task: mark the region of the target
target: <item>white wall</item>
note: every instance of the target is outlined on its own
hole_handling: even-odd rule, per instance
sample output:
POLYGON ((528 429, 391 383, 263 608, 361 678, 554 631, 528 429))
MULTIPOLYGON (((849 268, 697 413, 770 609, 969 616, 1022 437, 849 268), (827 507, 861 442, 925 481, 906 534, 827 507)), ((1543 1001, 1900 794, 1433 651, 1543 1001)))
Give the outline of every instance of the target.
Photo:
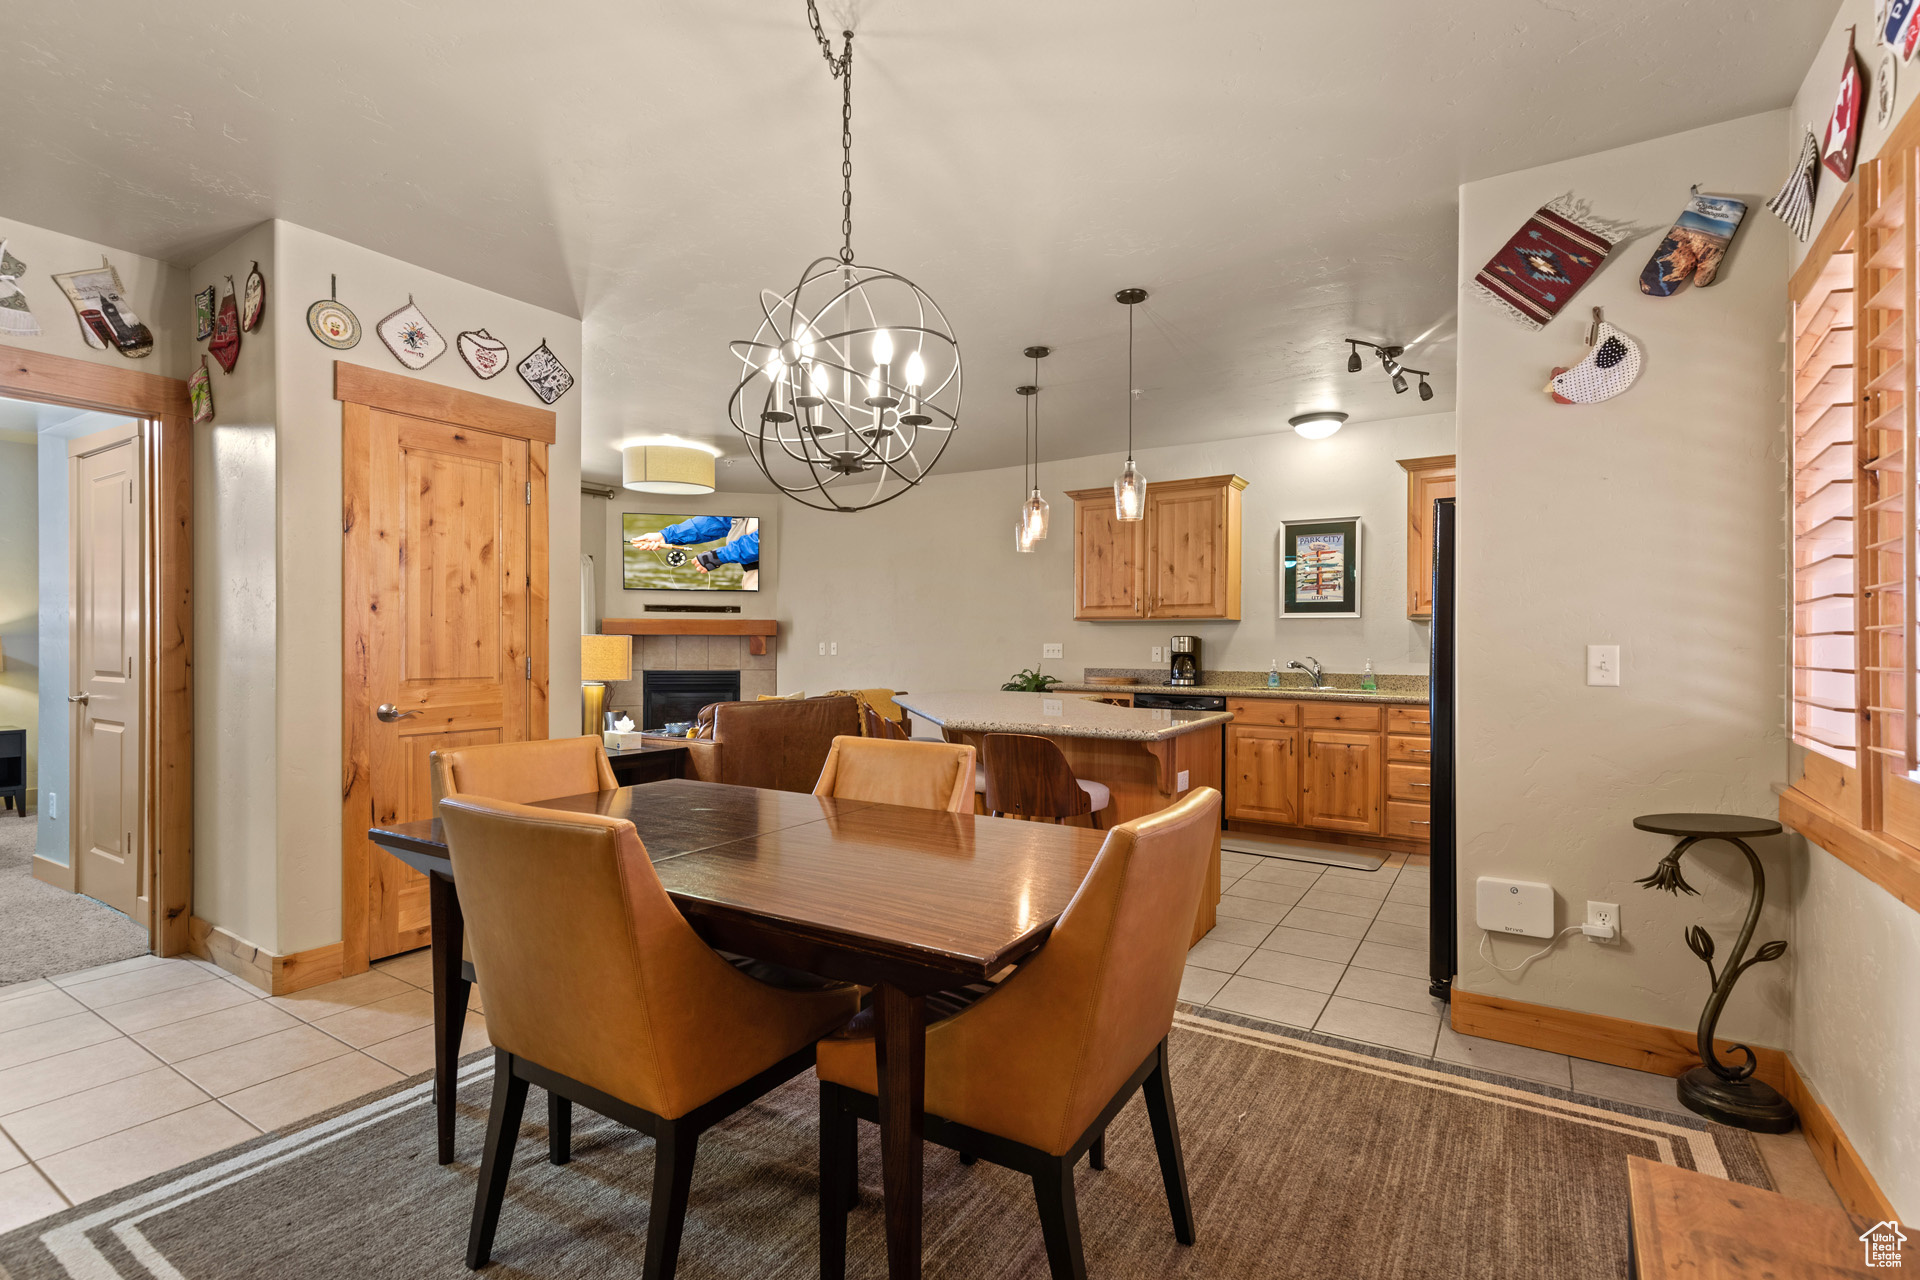
MULTIPOLYGON (((1683 928, 1698 921, 1729 943, 1747 901, 1744 863, 1725 845, 1690 852, 1685 873, 1702 896, 1677 899, 1636 887, 1671 844, 1630 827, 1634 816, 1682 809, 1773 815, 1771 784, 1784 778, 1780 466, 1785 229, 1760 203, 1778 187, 1783 110, 1465 185, 1461 190, 1459 422, 1459 780, 1460 988, 1549 1005, 1691 1029, 1708 992, 1704 966, 1685 949, 1683 928), (1470 298, 1466 282, 1536 207, 1569 190, 1590 201, 1596 215, 1645 227, 1544 331, 1530 331, 1470 298), (1550 881, 1561 898, 1559 925, 1578 922, 1590 897, 1621 904, 1625 940, 1611 947, 1573 937, 1521 978, 1497 974, 1480 960, 1471 906, 1475 878, 1489 873, 1550 881), (1694 184, 1752 202, 1717 284, 1663 300, 1640 295, 1636 278, 1694 184), (1552 367, 1578 361, 1592 305, 1645 348, 1639 384, 1602 406, 1557 406, 1541 390, 1552 367), (1586 687, 1583 655, 1589 642, 1622 646, 1622 687, 1586 687)), ((1723 1033, 1777 1046, 1787 1041, 1789 964, 1751 970, 1725 1010, 1723 1033)), ((1764 850, 1774 888, 1757 940, 1788 936, 1784 841, 1764 850)), ((1511 964, 1540 944, 1511 938, 1493 944, 1500 963, 1511 964)))
POLYGON ((1148 667, 1151 648, 1174 634, 1199 634, 1207 669, 1265 670, 1272 660, 1314 655, 1331 671, 1358 671, 1369 656, 1378 672, 1426 673, 1429 627, 1405 618, 1407 476, 1395 460, 1453 453, 1454 416, 1439 414, 1350 424, 1330 439, 1309 442, 1285 427, 1232 440, 1136 452, 1149 481, 1232 473, 1245 477, 1241 622, 1073 622, 1073 490, 1109 485, 1123 464, 1120 453, 1044 463, 1040 484, 1051 506, 1051 534, 1032 555, 1013 550, 1013 524, 1023 493, 1019 468, 934 476, 917 491, 869 513, 827 514, 786 501, 781 522, 779 683, 783 692, 891 685, 902 690, 995 689, 1015 671, 1039 664, 1044 643, 1063 643, 1065 657, 1045 662, 1047 672, 1077 680, 1085 667, 1148 667), (1276 556, 1281 520, 1357 515, 1363 518, 1362 615, 1359 619, 1278 619, 1276 556), (822 641, 838 643, 838 657, 818 655, 822 641))
POLYGON ((180 267, 0 216, 0 238, 30 270, 20 283, 42 331, 38 337, 0 336, 0 345, 13 344, 26 349, 184 379, 191 364, 191 301, 186 272, 180 267), (117 269, 129 304, 154 334, 155 348, 147 357, 130 360, 114 351, 91 348, 83 338, 76 313, 50 275, 99 266, 103 254, 117 269), (189 315, 188 325, 182 327, 177 320, 184 309, 189 315))
MULTIPOLYGON (((274 272, 269 278, 270 324, 278 327, 277 543, 279 548, 276 636, 278 914, 249 938, 284 955, 340 939, 341 572, 341 410, 332 393, 335 360, 407 374, 373 332, 374 324, 412 297, 451 344, 460 330, 484 327, 507 344, 516 362, 543 339, 578 379, 583 376, 579 321, 285 222, 276 222, 274 272), (364 337, 354 349, 341 353, 318 342, 306 329, 305 313, 312 301, 325 296, 336 273, 340 297, 361 319, 364 337)), ((549 617, 550 733, 574 734, 579 723, 580 387, 556 402, 557 441, 549 450, 549 617)), ((539 401, 514 371, 482 382, 452 350, 410 376, 539 408, 539 401)))

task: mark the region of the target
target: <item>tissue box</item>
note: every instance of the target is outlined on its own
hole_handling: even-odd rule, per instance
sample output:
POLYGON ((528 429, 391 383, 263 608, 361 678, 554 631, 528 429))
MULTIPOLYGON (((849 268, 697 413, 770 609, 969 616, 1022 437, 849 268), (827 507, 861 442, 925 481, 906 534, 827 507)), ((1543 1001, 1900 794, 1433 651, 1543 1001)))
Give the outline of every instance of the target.
POLYGON ((640 748, 644 745, 647 739, 645 734, 636 729, 628 732, 610 730, 603 732, 603 744, 607 750, 624 750, 640 748))

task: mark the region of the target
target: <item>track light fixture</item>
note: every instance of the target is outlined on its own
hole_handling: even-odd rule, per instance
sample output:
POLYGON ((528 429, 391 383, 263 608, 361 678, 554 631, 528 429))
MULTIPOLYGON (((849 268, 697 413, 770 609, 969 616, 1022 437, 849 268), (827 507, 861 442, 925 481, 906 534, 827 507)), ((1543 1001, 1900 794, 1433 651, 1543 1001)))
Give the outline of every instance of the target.
POLYGON ((1410 368, 1400 363, 1399 357, 1403 354, 1404 348, 1396 345, 1383 345, 1356 339, 1344 339, 1350 344, 1350 356, 1347 366, 1349 372, 1360 372, 1364 363, 1358 349, 1363 346, 1369 348, 1379 360, 1383 371, 1387 375, 1396 394, 1404 394, 1409 389, 1408 375, 1419 379, 1420 400, 1429 401, 1433 398, 1433 391, 1427 380, 1431 376, 1430 372, 1410 368))

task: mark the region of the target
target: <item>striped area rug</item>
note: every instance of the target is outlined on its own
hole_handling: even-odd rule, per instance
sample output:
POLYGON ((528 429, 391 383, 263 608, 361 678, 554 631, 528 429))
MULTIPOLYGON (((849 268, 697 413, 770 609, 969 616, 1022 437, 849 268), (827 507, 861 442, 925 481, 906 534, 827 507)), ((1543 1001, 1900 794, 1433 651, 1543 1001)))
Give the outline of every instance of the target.
MULTIPOLYGON (((1172 1037, 1175 1090, 1199 1232, 1191 1249, 1174 1242, 1142 1102, 1134 1100, 1109 1130, 1107 1171, 1078 1170, 1078 1189, 1090 1276, 1120 1280, 1348 1277, 1442 1278, 1624 1277, 1627 1273, 1627 1156, 1638 1155, 1765 1187, 1764 1167, 1747 1135, 1709 1124, 1218 1015, 1181 1012, 1172 1037)), ((459 1161, 435 1165, 429 1082, 411 1082, 286 1134, 272 1135, 0 1237, 0 1270, 15 1280, 260 1280, 267 1277, 461 1277, 492 1060, 478 1057, 462 1069, 459 1161)), ((687 1280, 808 1280, 817 1274, 815 1085, 809 1074, 730 1120, 702 1139, 679 1274, 687 1280)), ((531 1098, 490 1270, 497 1275, 603 1279, 640 1273, 651 1172, 650 1141, 579 1111, 573 1164, 558 1169, 545 1162, 544 1106, 531 1098)), ((1030 1184, 1018 1175, 930 1148, 926 1176, 926 1275, 1001 1280, 1048 1275, 1030 1184)), ((877 1133, 863 1125, 861 1199, 850 1228, 850 1277, 884 1275, 877 1133)))

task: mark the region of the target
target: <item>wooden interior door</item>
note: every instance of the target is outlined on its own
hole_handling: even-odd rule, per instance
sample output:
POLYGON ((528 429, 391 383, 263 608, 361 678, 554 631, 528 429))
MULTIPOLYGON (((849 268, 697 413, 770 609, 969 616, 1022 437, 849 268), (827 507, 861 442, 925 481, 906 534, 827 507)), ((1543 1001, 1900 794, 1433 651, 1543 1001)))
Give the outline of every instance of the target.
POLYGON ((345 586, 343 964, 345 971, 431 941, 426 878, 365 841, 368 826, 432 817, 428 753, 438 748, 546 737, 545 701, 534 696, 535 678, 544 683, 545 446, 529 440, 347 403, 344 407, 345 586))
POLYGON ((147 924, 139 908, 145 828, 142 803, 141 640, 143 621, 142 540, 144 488, 140 475, 140 424, 132 421, 69 443, 69 530, 72 616, 70 653, 73 719, 69 804, 73 831, 71 850, 76 890, 147 924))
POLYGON ((1332 730, 1306 730, 1306 756, 1302 772, 1301 801, 1304 827, 1364 834, 1381 833, 1382 773, 1382 745, 1378 734, 1332 730))
POLYGON ((1433 504, 1437 499, 1455 497, 1456 463, 1454 455, 1399 460, 1408 477, 1408 541, 1407 586, 1408 617, 1415 620, 1429 620, 1432 612, 1433 533, 1432 528, 1433 504))
POLYGON ((1076 620, 1134 619, 1144 616, 1142 597, 1143 567, 1141 553, 1143 521, 1119 521, 1111 495, 1075 498, 1076 620))
POLYGON ((1227 817, 1285 825, 1299 824, 1298 729, 1234 724, 1227 730, 1227 817))
POLYGON ((1149 485, 1146 515, 1148 534, 1147 577, 1148 611, 1151 617, 1172 618, 1222 617, 1226 614, 1225 533, 1227 525, 1226 494, 1223 488, 1191 489, 1158 489, 1149 485))

